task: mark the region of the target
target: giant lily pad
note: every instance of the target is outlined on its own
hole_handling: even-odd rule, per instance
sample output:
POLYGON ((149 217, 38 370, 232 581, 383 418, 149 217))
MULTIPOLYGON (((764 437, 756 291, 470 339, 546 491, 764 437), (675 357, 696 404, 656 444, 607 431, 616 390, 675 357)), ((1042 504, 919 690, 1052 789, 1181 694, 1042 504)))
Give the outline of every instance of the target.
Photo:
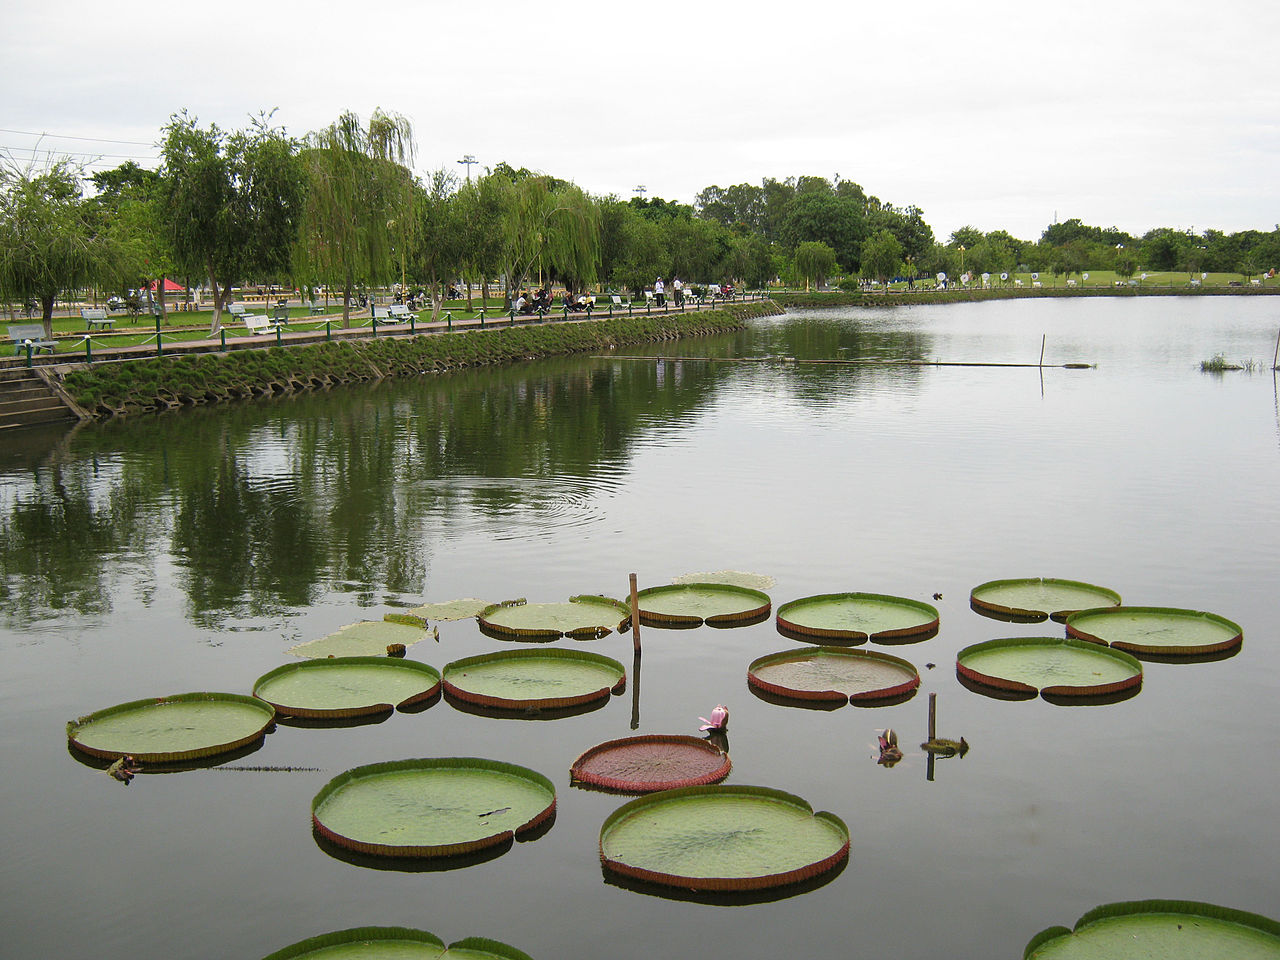
POLYGON ((1216 614, 1175 608, 1122 606, 1100 610, 1083 610, 1067 618, 1066 627, 1069 636, 1105 644, 1131 653, 1170 656, 1195 656, 1237 649, 1242 644, 1242 630, 1239 625, 1216 614))
POLYGON ((1121 595, 1109 589, 1080 581, 1050 578, 1021 578, 989 581, 973 588, 970 598, 971 606, 979 613, 992 614, 999 618, 1010 618, 1026 621, 1051 619, 1061 622, 1074 612, 1086 609, 1116 606, 1121 603, 1121 595))
POLYGON ((1072 930, 1059 926, 1044 930, 1030 941, 1024 952, 1024 960, 1136 960, 1155 957, 1161 960, 1277 960, 1280 956, 1280 923, 1259 915, 1204 903, 1185 901, 1150 900, 1106 904, 1083 915, 1072 930))
POLYGON ((446 946, 440 938, 429 932, 401 927, 361 927, 329 933, 298 942, 269 955, 263 960, 532 960, 527 954, 506 944, 485 938, 471 937, 446 946))
POLYGON ((390 710, 394 707, 406 708, 428 701, 440 690, 440 674, 434 668, 416 661, 382 657, 354 657, 314 660, 285 665, 269 672, 258 679, 254 687, 253 694, 272 704, 281 714, 306 718, 343 718, 364 716, 390 710))
POLYGON ((601 637, 620 627, 629 616, 628 608, 618 601, 603 597, 586 595, 573 597, 566 603, 504 603, 487 605, 479 614, 480 628, 487 634, 498 638, 547 642, 566 636, 576 639, 591 639, 601 637))
POLYGON ((129 754, 141 763, 168 763, 199 759, 237 750, 261 738, 274 720, 274 707, 260 699, 236 694, 198 692, 124 703, 95 712, 67 724, 67 736, 74 747, 92 756, 113 760, 129 754))
POLYGON ((717 583, 764 591, 773 587, 776 583, 776 579, 768 575, 726 569, 721 571, 692 573, 674 577, 671 582, 675 584, 700 583, 717 583))
POLYGON ((1142 666, 1136 659, 1123 652, 1080 640, 1047 637, 997 639, 976 644, 960 650, 957 661, 957 673, 964 679, 995 689, 1032 695, 1038 690, 1045 697, 1093 697, 1138 690, 1143 678, 1142 666))
POLYGON ((730 757, 708 741, 693 736, 653 734, 636 736, 608 741, 585 751, 573 764, 570 771, 573 781, 627 793, 642 793, 715 783, 725 778, 731 770, 730 757))
POLYGON ((859 643, 869 639, 885 642, 907 639, 926 639, 938 632, 939 616, 937 609, 926 603, 905 598, 868 593, 841 593, 806 597, 783 604, 777 611, 777 625, 779 632, 794 639, 859 643))
POLYGON ((483 609, 490 605, 490 601, 470 598, 451 601, 431 603, 409 609, 409 613, 424 620, 453 621, 476 617, 483 609))
POLYGON ((458 660, 446 665, 443 672, 443 687, 450 696, 482 706, 513 710, 532 708, 565 708, 607 699, 612 692, 621 692, 625 686, 625 669, 618 660, 585 651, 552 648, 507 650, 458 660))
POLYGON ((659 626, 694 627, 705 623, 712 626, 733 626, 760 622, 767 617, 771 608, 771 599, 761 591, 723 583, 684 583, 647 588, 638 592, 637 597, 642 623, 659 626))
POLYGON ((751 686, 777 696, 803 700, 857 703, 891 699, 912 694, 919 687, 921 679, 915 667, 905 660, 876 651, 854 650, 841 647, 820 646, 816 648, 781 652, 761 657, 751 663, 748 670, 748 680, 751 686))
MULTIPOLYGON (((372 656, 386 653, 388 646, 399 643, 407 647, 426 638, 426 625, 387 619, 380 621, 364 621, 344 626, 337 631, 324 637, 294 646, 288 652, 299 657, 319 659, 334 657, 372 656)), ((405 616, 393 614, 397 618, 405 616)))
POLYGON ((764 787, 715 785, 690 787, 648 795, 623 805, 606 819, 600 832, 600 857, 605 869, 640 880, 697 891, 746 891, 776 887, 805 880, 835 868, 848 857, 850 833, 841 819, 827 812, 815 813, 802 798, 764 787))
POLYGON ((318 834, 341 847, 376 856, 407 857, 460 856, 497 845, 535 829, 555 814, 556 798, 552 781, 532 770, 508 763, 474 758, 441 758, 395 761, 352 768, 332 780, 313 798, 311 819, 318 834))

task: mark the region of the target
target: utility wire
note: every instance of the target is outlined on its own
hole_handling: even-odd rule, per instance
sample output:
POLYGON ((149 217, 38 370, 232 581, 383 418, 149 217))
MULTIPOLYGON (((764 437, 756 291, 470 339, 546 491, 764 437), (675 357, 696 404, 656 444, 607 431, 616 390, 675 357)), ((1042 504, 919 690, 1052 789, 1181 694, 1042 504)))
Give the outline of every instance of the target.
POLYGON ((18 151, 30 153, 34 156, 47 153, 55 153, 61 155, 81 157, 146 160, 156 160, 160 158, 156 155, 130 155, 106 154, 84 151, 74 151, 51 148, 44 148, 0 145, 0 151, 18 151))
POLYGON ((111 139, 43 133, 28 131, 0 128, 0 132, 39 137, 49 137, 55 139, 65 139, 109 143, 149 146, 154 146, 154 143, 148 142, 125 140, 115 140, 111 139))

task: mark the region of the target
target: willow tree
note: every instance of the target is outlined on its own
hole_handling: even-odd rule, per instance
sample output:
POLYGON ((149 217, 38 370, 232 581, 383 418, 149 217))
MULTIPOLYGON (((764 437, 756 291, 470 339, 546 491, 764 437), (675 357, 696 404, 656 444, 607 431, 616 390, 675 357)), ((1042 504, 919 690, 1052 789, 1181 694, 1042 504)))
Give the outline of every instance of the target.
POLYGON ((112 275, 120 251, 109 238, 93 230, 81 192, 81 169, 68 158, 52 158, 41 168, 9 162, 0 165, 0 298, 26 302, 34 299, 40 306, 46 337, 52 338, 52 311, 57 294, 112 275))
POLYGON ((806 292, 810 289, 810 283, 820 286, 824 280, 834 272, 837 262, 835 251, 826 243, 818 241, 801 242, 796 249, 794 257, 794 266, 797 273, 805 280, 806 292))
POLYGON ((389 282, 403 272, 415 229, 414 180, 408 168, 412 164, 415 147, 411 125, 406 118, 377 109, 366 126, 355 113, 345 112, 327 128, 309 135, 302 155, 308 186, 302 231, 294 261, 300 275, 316 278, 342 291, 344 327, 350 324, 351 297, 357 286, 389 282))
POLYGON ((533 270, 548 271, 572 285, 593 282, 597 276, 600 259, 600 213, 595 203, 579 187, 534 174, 513 180, 496 173, 494 179, 502 199, 501 264, 506 280, 507 304, 533 270))
POLYGON ((281 129, 271 126, 269 113, 255 118, 247 130, 226 133, 215 124, 204 130, 186 112, 173 115, 164 130, 159 196, 162 213, 177 264, 189 274, 208 276, 213 298, 212 334, 219 330, 222 311, 231 298, 233 285, 246 279, 281 278, 288 273, 304 191, 295 144, 281 129))

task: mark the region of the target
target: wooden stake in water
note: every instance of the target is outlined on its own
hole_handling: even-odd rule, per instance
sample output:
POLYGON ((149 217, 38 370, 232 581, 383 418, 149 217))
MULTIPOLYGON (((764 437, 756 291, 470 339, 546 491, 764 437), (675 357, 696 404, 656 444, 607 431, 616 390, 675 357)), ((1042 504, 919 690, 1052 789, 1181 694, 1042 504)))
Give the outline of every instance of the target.
POLYGON ((641 655, 640 624, 640 611, 638 602, 637 577, 635 573, 629 575, 631 615, 631 626, 633 637, 633 646, 636 656, 641 655))
POLYGON ((928 716, 928 740, 932 741, 936 739, 936 692, 929 693, 928 716))
POLYGON ((1273 370, 1280 369, 1280 331, 1278 331, 1276 349, 1273 359, 1273 370))
POLYGON ((1040 357, 1039 366, 1043 368, 1043 364, 1047 334, 1042 334, 1042 347, 1040 357))

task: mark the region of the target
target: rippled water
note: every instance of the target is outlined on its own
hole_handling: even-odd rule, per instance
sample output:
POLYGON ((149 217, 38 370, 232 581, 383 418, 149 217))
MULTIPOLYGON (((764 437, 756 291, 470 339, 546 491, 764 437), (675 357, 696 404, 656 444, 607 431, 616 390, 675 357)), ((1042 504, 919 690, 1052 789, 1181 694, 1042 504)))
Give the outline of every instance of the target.
MULTIPOLYGON (((0 439, 0 728, 5 865, 0 890, 8 956, 259 956, 315 933, 365 924, 414 925, 450 939, 487 934, 540 957, 818 956, 1017 957, 1032 935, 1106 901, 1147 898, 1200 899, 1277 916, 1276 647, 1280 525, 1280 411, 1270 369, 1280 314, 1273 298, 1150 298, 813 311, 760 321, 742 336, 661 345, 623 357, 560 360, 0 439), (690 572, 727 568, 772 575, 774 605, 812 594, 863 590, 936 602, 943 623, 937 638, 891 649, 922 670, 922 693, 899 706, 815 711, 775 706, 748 692, 745 666, 759 655, 795 647, 768 622, 736 630, 645 631, 642 674, 601 710, 544 722, 474 716, 441 703, 422 713, 344 729, 278 728, 258 752, 215 768, 139 778, 126 788, 67 754, 64 721, 117 702, 202 688, 245 693, 297 643, 410 604, 468 596, 553 602, 581 592, 624 596, 630 571, 647 587, 690 572), (731 707, 732 782, 784 788, 845 819, 853 836, 849 865, 828 883, 774 902, 730 906, 665 899, 606 883, 596 859, 598 827, 620 799, 569 787, 567 767, 587 746, 632 732, 692 733, 716 702, 731 707), (1210 664, 1149 663, 1140 695, 1105 707, 997 701, 962 688, 953 671, 958 649, 991 637, 1058 634, 1060 626, 1000 624, 968 609, 968 589, 991 578, 1057 576, 1110 586, 1131 603, 1212 610, 1244 626, 1241 654, 1210 664), (331 856, 309 831, 309 800, 327 780, 356 763, 455 754, 517 762, 547 774, 559 787, 558 819, 546 835, 478 865, 445 872, 380 871, 331 856), (921 752, 928 692, 938 693, 940 735, 967 738, 973 749, 929 769, 921 752), (857 358, 1037 364, 1043 343, 1046 368, 806 363, 857 358), (876 729, 895 727, 909 756, 892 770, 875 765, 876 729), (1262 360, 1266 373, 1201 374, 1200 360, 1262 360)), ((433 666, 501 646, 464 620, 410 651, 433 666)), ((632 665, 629 635, 583 645, 632 665)))

